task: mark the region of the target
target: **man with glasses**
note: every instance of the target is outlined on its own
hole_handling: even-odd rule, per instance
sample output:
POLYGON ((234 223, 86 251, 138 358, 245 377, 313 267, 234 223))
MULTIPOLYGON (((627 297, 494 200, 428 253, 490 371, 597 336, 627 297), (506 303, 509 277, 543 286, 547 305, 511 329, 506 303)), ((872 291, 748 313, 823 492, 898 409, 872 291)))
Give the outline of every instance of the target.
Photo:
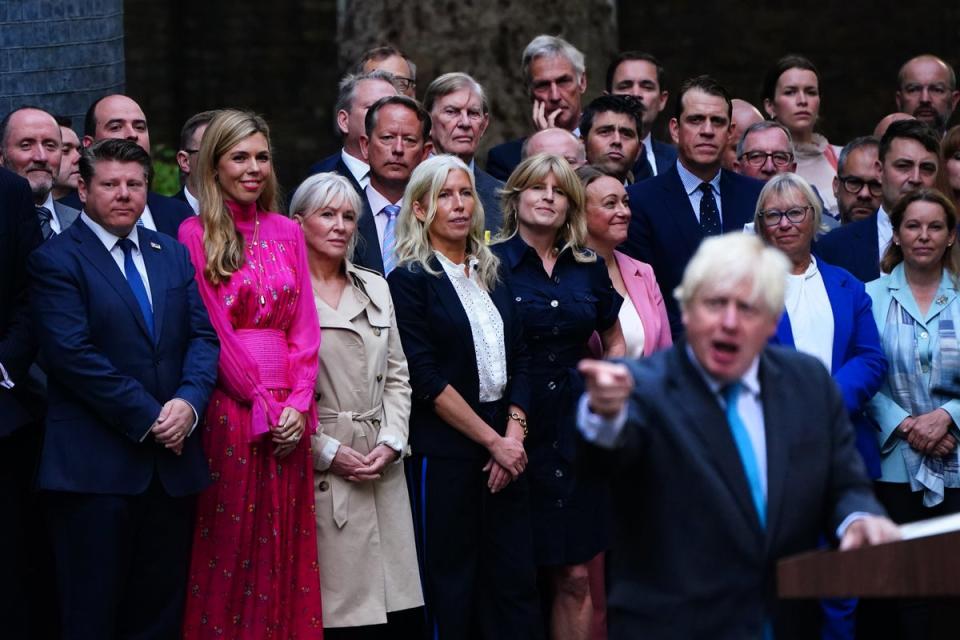
POLYGON ((837 174, 833 181, 833 192, 837 201, 841 223, 846 224, 867 218, 875 214, 881 205, 882 189, 878 160, 879 140, 872 136, 863 136, 851 140, 843 149, 838 157, 837 174))
POLYGON ((789 131, 780 123, 773 121, 763 121, 752 125, 745 131, 737 146, 734 169, 739 173, 765 182, 779 173, 795 172, 797 167, 792 140, 789 131))
POLYGON ((824 236, 815 246, 815 252, 827 262, 845 269, 863 282, 868 282, 880 277, 879 263, 893 235, 889 213, 902 196, 920 187, 933 188, 939 165, 939 141, 936 131, 919 120, 912 119, 893 122, 879 143, 877 166, 879 170, 882 190, 881 205, 876 213, 864 219, 847 224, 824 236))
POLYGON ((910 114, 931 127, 942 137, 952 112, 960 99, 960 92, 957 88, 956 77, 953 67, 934 55, 919 55, 905 63, 898 74, 898 89, 895 97, 898 110, 910 114))
POLYGON ((183 126, 180 133, 180 147, 176 155, 176 159, 180 169, 181 189, 174 197, 188 204, 195 214, 199 215, 199 203, 198 199, 199 185, 199 177, 196 172, 201 140, 206 129, 217 113, 214 109, 198 113, 190 117, 183 126))
POLYGON ((356 70, 356 74, 366 74, 378 70, 387 72, 393 75, 393 83, 401 94, 416 99, 416 66, 413 62, 404 52, 390 45, 384 45, 366 51, 361 57, 356 70))

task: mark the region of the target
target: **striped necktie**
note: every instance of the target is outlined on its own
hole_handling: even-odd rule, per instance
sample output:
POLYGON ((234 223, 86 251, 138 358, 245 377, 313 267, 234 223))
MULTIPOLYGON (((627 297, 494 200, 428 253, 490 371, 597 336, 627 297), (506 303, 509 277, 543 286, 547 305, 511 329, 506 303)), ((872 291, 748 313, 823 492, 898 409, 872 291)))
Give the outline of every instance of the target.
POLYGON ((49 239, 54 233, 51 225, 52 213, 46 206, 35 207, 38 218, 41 231, 42 237, 45 240, 49 239))
POLYGON ((384 268, 384 276, 388 275, 396 267, 396 257, 395 253, 396 243, 395 230, 397 217, 400 211, 400 206, 391 204, 384 207, 381 212, 387 217, 387 222, 384 229, 382 247, 382 257, 384 268))

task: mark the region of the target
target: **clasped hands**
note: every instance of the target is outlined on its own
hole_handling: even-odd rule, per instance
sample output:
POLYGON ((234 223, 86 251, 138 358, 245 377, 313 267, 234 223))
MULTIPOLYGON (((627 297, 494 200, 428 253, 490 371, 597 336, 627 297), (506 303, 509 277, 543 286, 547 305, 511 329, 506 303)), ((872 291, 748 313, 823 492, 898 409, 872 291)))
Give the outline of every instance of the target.
POLYGON ((292 407, 288 406, 283 409, 277 424, 270 428, 272 442, 276 444, 273 453, 278 458, 282 459, 292 453, 299 443, 305 431, 306 416, 292 407))
POLYGON ((376 480, 381 478, 386 467, 398 459, 399 453, 385 444, 379 444, 366 456, 345 444, 341 444, 331 463, 329 470, 336 475, 341 477, 350 482, 362 482, 376 480))
POLYGON ((898 427, 901 436, 906 439, 909 445, 915 450, 925 454, 937 457, 944 457, 953 451, 957 445, 957 439, 947 431, 953 423, 951 415, 941 408, 935 410, 918 416, 910 416, 904 419, 898 427))
POLYGON ((181 454, 186 437, 190 432, 196 420, 196 415, 192 406, 181 398, 173 398, 163 405, 160 413, 150 429, 156 441, 160 443, 177 455, 181 454))
POLYGON ((488 473, 488 489, 493 493, 499 492, 520 475, 525 470, 528 460, 523 441, 523 427, 516 421, 512 419, 507 422, 506 435, 497 437, 488 448, 491 456, 481 471, 488 473))

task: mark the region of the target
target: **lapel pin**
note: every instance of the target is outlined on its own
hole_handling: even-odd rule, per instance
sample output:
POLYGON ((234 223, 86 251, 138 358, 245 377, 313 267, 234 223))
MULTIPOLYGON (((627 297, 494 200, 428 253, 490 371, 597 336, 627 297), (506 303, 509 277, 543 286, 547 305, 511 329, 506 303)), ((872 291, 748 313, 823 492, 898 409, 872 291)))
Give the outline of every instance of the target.
POLYGON ((947 303, 947 299, 945 295, 941 295, 936 298, 935 302, 939 305, 944 305, 947 303))
POLYGON ((151 241, 150 244, 151 248, 158 251, 162 248, 160 244, 156 242, 151 241))

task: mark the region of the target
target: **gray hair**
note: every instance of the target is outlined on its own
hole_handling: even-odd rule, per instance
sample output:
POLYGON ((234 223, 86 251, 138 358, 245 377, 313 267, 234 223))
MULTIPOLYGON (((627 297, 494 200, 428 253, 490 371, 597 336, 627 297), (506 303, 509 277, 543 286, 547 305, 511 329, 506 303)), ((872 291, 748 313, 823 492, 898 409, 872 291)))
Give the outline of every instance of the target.
POLYGON ((686 309, 701 290, 708 289, 714 292, 729 292, 744 283, 751 283, 749 301, 761 305, 772 317, 779 317, 783 310, 786 281, 790 263, 783 253, 772 247, 767 246, 756 236, 739 232, 732 232, 704 239, 686 267, 681 284, 675 289, 674 294, 682 309, 686 309))
POLYGON ((790 193, 799 194, 813 209, 813 218, 815 234, 829 230, 822 224, 822 202, 809 183, 801 176, 795 173, 779 173, 766 182, 758 197, 753 220, 755 233, 762 235, 765 225, 762 219, 763 206, 769 198, 790 193))
POLYGON ((782 124, 776 121, 770 120, 765 120, 760 122, 755 123, 747 128, 742 135, 736 147, 736 156, 738 159, 743 155, 744 151, 745 142, 749 134, 757 131, 761 131, 771 129, 777 129, 781 131, 785 134, 788 144, 788 150, 796 159, 796 153, 795 148, 790 131, 782 124))
POLYGON ((434 104, 438 99, 465 88, 479 96, 484 114, 489 114, 489 105, 486 93, 482 86, 471 76, 462 72, 452 72, 441 75, 431 82, 424 95, 423 106, 427 112, 432 112, 434 104))
POLYGON ((586 70, 584 54, 567 41, 559 37, 544 34, 536 37, 527 45, 522 55, 521 65, 523 77, 528 87, 533 83, 530 73, 530 67, 534 59, 541 57, 552 57, 561 56, 568 60, 576 72, 578 82, 586 70))
POLYGON ((879 152, 880 140, 874 136, 871 135, 867 136, 860 136, 849 141, 842 149, 838 157, 837 164, 837 174, 840 175, 844 172, 845 166, 850 153, 859 149, 872 146, 879 152))
MULTIPOLYGON (((330 172, 316 174, 306 179, 297 189, 292 199, 290 207, 291 217, 304 219, 318 210, 331 206, 337 203, 345 203, 352 207, 358 220, 364 210, 360 197, 348 179, 336 173, 330 172)), ((357 242, 358 236, 356 230, 348 240, 346 255, 352 256, 357 242)))
POLYGON ((362 81, 371 80, 380 80, 388 83, 396 89, 394 82, 394 74, 380 69, 365 73, 348 73, 340 80, 338 96, 334 106, 333 117, 334 132, 337 136, 341 136, 337 115, 341 110, 349 112, 352 110, 358 84, 362 81))

